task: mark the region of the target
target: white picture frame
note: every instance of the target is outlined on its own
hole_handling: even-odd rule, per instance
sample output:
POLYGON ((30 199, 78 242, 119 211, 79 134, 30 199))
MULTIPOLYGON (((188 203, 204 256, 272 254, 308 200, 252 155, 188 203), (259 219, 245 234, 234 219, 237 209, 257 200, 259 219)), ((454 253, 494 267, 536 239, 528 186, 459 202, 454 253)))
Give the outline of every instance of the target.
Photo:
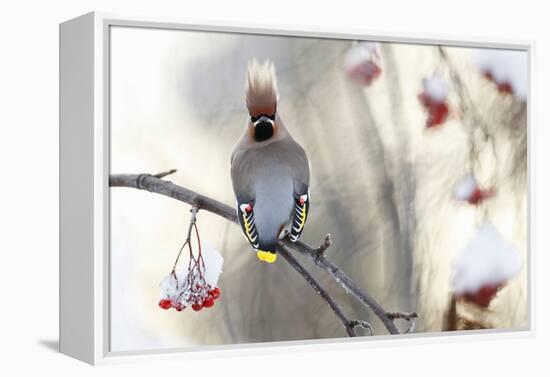
MULTIPOLYGON (((266 352, 288 353, 299 351, 357 347, 384 346, 390 344, 416 344, 427 342, 469 341, 484 338, 526 337, 534 335, 533 284, 534 278, 534 254, 529 240, 530 255, 528 269, 530 321, 528 327, 512 331, 484 330, 448 334, 440 333, 406 334, 395 337, 383 335, 372 338, 340 339, 267 343, 165 350, 143 353, 109 352, 109 185, 109 54, 110 50, 109 33, 111 27, 116 26, 228 32, 241 32, 290 36, 307 36, 422 44, 440 44, 469 47, 488 47, 527 50, 531 73, 534 47, 534 41, 498 41, 479 38, 463 40, 459 37, 442 39, 420 34, 370 33, 354 30, 322 30, 310 27, 297 29, 268 26, 200 23, 166 18, 142 17, 93 12, 60 24, 60 352, 91 364, 110 364, 123 362, 225 356, 240 354, 262 354, 266 352)), ((528 146, 533 136, 532 106, 528 108, 528 146)), ((531 188, 532 167, 528 158, 528 183, 531 188)), ((530 86, 528 100, 532 90, 530 86)))

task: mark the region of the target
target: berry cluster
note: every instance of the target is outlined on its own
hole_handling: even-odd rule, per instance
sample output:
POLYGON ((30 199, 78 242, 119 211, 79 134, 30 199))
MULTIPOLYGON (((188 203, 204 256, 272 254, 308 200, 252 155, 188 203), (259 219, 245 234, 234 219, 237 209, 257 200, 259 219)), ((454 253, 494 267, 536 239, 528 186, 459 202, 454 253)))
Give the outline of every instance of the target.
POLYGON ((489 70, 486 70, 482 72, 483 76, 489 81, 494 83, 496 86, 498 92, 502 94, 509 94, 513 95, 514 94, 512 86, 508 81, 498 80, 494 77, 493 73, 489 70))
POLYGON ((472 61, 483 77, 493 85, 494 89, 503 95, 515 97, 518 101, 526 101, 529 87, 528 62, 528 55, 523 51, 506 50, 496 49, 475 49, 472 53, 472 61))
POLYGON ((468 203, 474 205, 478 205, 487 199, 495 195, 494 190, 495 189, 482 189, 478 187, 475 188, 475 189, 469 197, 468 199, 468 203))
POLYGON ((446 100, 447 96, 447 86, 438 76, 433 76, 429 78, 424 78, 422 82, 423 86, 423 91, 418 96, 419 101, 428 113, 428 117, 426 121, 426 128, 432 128, 443 124, 447 119, 449 112, 449 108, 446 100))
POLYGON ((210 243, 201 241, 196 221, 197 208, 193 207, 187 238, 181 247, 178 253, 172 269, 171 273, 162 280, 160 284, 161 292, 160 296, 159 307, 165 310, 173 308, 180 312, 189 306, 195 311, 200 311, 203 307, 210 308, 214 306, 214 301, 220 297, 220 290, 218 287, 218 280, 222 270, 223 262, 223 258, 220 254, 210 243), (189 262, 186 270, 177 269, 178 263, 181 253, 187 247, 189 254, 189 262), (198 248, 198 252, 193 251, 192 243, 193 229, 198 248))
POLYGON ((480 225, 473 237, 466 245, 463 252, 457 258, 454 264, 453 291, 456 299, 474 304, 481 308, 487 308, 498 293, 521 269, 522 265, 520 253, 502 237, 493 224, 488 221, 480 225))
POLYGON ((204 308, 209 308, 214 306, 214 301, 220 297, 221 293, 220 289, 207 284, 204 278, 200 273, 193 273, 199 269, 195 269, 183 279, 183 276, 177 277, 176 273, 172 273, 161 282, 161 298, 159 302, 159 307, 166 310, 173 308, 180 312, 190 305, 194 311, 198 311, 204 308))
POLYGON ((455 190, 455 198, 460 201, 464 201, 476 206, 495 195, 495 188, 481 188, 475 178, 471 175, 467 175, 460 180, 456 185, 455 190))
POLYGON ((344 59, 344 66, 347 76, 364 86, 368 86, 372 84, 372 82, 380 76, 382 72, 380 58, 376 44, 369 42, 362 42, 357 44, 348 51, 344 59))
POLYGON ((435 101, 424 93, 419 94, 419 99, 421 103, 428 112, 428 117, 426 121, 426 128, 432 128, 443 124, 447 118, 449 110, 448 106, 445 102, 441 102, 435 101))
POLYGON ((463 300, 474 304, 478 306, 483 308, 487 308, 492 300, 495 298, 498 292, 504 285, 504 283, 499 284, 487 284, 480 287, 477 291, 473 292, 464 293, 458 296, 458 300, 463 300))

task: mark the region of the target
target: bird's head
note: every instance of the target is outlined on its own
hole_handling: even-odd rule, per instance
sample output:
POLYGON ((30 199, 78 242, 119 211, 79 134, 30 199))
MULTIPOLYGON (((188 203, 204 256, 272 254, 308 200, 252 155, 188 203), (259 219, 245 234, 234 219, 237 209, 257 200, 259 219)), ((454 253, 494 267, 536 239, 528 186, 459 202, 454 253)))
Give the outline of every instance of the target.
POLYGON ((282 131, 277 113, 277 108, 278 94, 276 77, 274 65, 272 61, 268 60, 261 64, 257 60, 253 59, 248 65, 247 79, 245 88, 246 92, 246 105, 248 110, 249 116, 247 127, 251 141, 260 143, 276 139, 282 131))

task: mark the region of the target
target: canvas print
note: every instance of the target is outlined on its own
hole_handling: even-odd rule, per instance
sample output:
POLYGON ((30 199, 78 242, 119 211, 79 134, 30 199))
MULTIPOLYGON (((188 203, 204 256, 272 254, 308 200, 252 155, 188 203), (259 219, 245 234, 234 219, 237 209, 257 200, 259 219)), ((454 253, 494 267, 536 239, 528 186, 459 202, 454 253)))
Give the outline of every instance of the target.
POLYGON ((528 157, 527 149, 528 53, 524 50, 271 35, 119 26, 110 28, 109 69, 110 214, 109 225, 109 347, 112 352, 145 351, 180 348, 371 337, 383 335, 461 333, 492 330, 509 331, 529 328, 528 157))

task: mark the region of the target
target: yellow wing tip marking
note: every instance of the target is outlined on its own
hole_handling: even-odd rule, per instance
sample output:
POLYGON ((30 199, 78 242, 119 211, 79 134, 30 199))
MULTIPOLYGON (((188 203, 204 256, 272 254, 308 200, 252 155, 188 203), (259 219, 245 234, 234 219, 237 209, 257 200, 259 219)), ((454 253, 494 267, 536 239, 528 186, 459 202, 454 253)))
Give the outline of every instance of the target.
POLYGON ((302 218, 300 226, 300 229, 302 229, 305 223, 306 219, 306 208, 307 204, 305 203, 304 202, 304 206, 302 214, 302 218))
POLYGON ((249 222, 247 217, 243 212, 243 216, 242 217, 244 222, 246 234, 248 239, 250 240, 252 239, 251 230, 252 230, 249 222))
POLYGON ((257 253, 257 257, 262 261, 269 263, 273 263, 275 262, 277 258, 277 254, 275 253, 258 250, 257 253))

